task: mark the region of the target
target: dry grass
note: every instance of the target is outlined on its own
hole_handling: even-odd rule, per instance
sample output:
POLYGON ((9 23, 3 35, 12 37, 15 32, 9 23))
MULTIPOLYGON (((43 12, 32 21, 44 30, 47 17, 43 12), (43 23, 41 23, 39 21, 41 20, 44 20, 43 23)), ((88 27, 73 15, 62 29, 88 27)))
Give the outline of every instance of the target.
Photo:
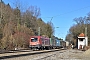
POLYGON ((82 54, 87 57, 88 55, 90 58, 90 49, 87 50, 82 54))
POLYGON ((90 49, 87 50, 80 55, 79 54, 78 58, 82 58, 82 60, 90 60, 90 49))

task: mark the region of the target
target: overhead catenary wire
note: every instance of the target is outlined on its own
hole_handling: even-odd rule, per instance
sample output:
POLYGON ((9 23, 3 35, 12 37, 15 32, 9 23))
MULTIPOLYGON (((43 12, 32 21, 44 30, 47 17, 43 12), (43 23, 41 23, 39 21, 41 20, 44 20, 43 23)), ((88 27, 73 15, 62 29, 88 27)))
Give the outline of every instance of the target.
POLYGON ((41 18, 52 18, 53 17, 53 18, 61 16, 67 14, 71 13, 82 10, 88 8, 90 8, 90 6, 88 6, 78 9, 67 12, 63 13, 64 14, 60 14, 53 16, 43 17, 41 18))

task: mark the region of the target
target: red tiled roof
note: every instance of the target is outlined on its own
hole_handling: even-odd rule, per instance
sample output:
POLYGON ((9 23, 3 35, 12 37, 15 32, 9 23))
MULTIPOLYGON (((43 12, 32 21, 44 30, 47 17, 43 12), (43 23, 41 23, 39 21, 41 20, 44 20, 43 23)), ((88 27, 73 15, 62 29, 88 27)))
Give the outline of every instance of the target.
POLYGON ((85 35, 86 34, 82 33, 78 36, 81 37, 85 37, 85 35))

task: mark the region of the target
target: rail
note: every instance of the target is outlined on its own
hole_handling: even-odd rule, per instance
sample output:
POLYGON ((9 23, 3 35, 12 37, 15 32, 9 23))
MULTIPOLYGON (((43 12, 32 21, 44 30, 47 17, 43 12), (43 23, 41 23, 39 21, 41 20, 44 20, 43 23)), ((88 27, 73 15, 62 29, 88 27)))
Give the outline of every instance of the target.
MULTIPOLYGON (((58 51, 62 50, 63 49, 54 49, 50 50, 46 50, 36 51, 30 51, 24 52, 23 50, 20 54, 20 52, 14 54, 8 55, 7 56, 8 53, 4 53, 2 56, 0 53, 0 59, 4 59, 13 58, 25 56, 32 55, 45 53, 58 51)), ((10 54, 11 53, 9 53, 9 54, 10 54)))

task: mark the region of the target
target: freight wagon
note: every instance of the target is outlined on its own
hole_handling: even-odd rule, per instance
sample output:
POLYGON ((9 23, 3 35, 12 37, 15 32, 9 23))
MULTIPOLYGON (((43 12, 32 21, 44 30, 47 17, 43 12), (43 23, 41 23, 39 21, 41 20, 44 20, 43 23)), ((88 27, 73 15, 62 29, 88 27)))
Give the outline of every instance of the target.
POLYGON ((51 39, 51 44, 50 44, 52 48, 61 48, 62 47, 61 42, 61 40, 57 39, 51 39))
POLYGON ((62 41, 60 42, 62 47, 64 48, 68 48, 69 46, 69 42, 67 41, 62 41))

